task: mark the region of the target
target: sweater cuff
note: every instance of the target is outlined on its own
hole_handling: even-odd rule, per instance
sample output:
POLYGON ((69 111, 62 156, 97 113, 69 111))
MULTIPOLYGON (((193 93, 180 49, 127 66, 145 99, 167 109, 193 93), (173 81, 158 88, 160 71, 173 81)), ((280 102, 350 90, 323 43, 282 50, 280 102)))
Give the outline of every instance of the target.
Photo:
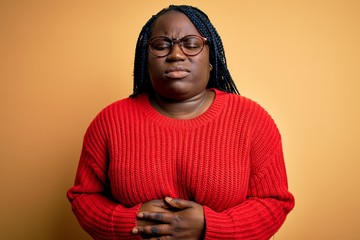
POLYGON ((214 211, 210 208, 206 206, 203 207, 204 211, 205 221, 206 226, 205 237, 206 240, 211 239, 233 239, 234 235, 234 224, 231 216, 225 213, 219 213, 214 211))
MULTIPOLYGON (((133 207, 129 208, 120 207, 116 207, 113 212, 112 219, 113 226, 112 227, 113 232, 116 239, 121 238, 121 239, 129 237, 129 234, 131 234, 131 230, 136 226, 137 226, 137 215, 140 208, 141 204, 138 204, 133 207)), ((138 239, 136 236, 132 235, 132 239, 138 239)))

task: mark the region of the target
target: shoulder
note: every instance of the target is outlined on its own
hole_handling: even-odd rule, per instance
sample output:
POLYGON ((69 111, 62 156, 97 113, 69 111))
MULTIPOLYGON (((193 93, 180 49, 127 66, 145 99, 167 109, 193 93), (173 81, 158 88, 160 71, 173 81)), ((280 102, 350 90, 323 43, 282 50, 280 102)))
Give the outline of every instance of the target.
POLYGON ((133 98, 127 97, 129 98, 124 98, 116 101, 109 104, 99 111, 90 123, 88 127, 87 132, 100 131, 105 133, 116 125, 118 125, 121 120, 125 116, 131 116, 131 112, 137 111, 139 104, 139 98, 133 98))
POLYGON ((263 134, 268 134, 279 135, 278 128, 274 120, 267 110, 257 102, 247 97, 231 93, 227 93, 219 91, 216 91, 218 98, 224 98, 224 106, 227 110, 226 111, 231 113, 236 119, 243 119, 248 125, 252 130, 254 135, 258 135, 259 137, 263 134))
POLYGON ((254 120, 258 119, 260 120, 264 118, 268 118, 272 120, 271 116, 270 115, 266 110, 265 108, 261 106, 258 102, 245 96, 239 95, 232 93, 228 93, 217 90, 215 90, 216 94, 216 96, 223 99, 224 103, 229 109, 229 111, 240 112, 242 116, 244 114, 254 120))

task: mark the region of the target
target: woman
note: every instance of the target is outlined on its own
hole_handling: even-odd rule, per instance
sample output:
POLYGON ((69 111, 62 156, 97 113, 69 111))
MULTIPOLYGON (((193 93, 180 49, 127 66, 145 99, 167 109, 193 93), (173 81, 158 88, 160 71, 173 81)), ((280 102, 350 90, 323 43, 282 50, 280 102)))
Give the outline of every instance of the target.
POLYGON ((95 239, 269 239, 281 226, 294 205, 294 198, 288 190, 280 134, 274 122, 264 109, 254 102, 240 95, 228 71, 221 39, 205 14, 197 8, 186 6, 170 6, 151 18, 142 29, 137 43, 134 70, 134 92, 130 97, 116 102, 105 108, 93 121, 86 132, 75 184, 67 193, 80 225, 95 239))

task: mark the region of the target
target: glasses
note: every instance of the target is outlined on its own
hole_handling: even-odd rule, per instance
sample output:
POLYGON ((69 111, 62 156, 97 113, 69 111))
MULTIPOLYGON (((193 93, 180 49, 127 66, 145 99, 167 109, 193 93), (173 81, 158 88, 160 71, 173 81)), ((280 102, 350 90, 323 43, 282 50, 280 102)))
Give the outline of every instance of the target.
POLYGON ((150 39, 148 42, 149 49, 152 54, 158 57, 164 57, 170 54, 171 51, 174 44, 178 44, 182 52, 187 56, 195 56, 199 54, 207 43, 207 39, 203 37, 195 35, 188 35, 181 38, 171 39, 168 37, 164 36, 160 36, 150 39))

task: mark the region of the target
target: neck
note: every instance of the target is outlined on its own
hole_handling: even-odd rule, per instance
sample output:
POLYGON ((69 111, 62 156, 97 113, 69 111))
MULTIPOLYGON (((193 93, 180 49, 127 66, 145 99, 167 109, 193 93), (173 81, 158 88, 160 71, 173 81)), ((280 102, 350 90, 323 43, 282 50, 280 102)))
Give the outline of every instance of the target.
POLYGON ((206 104, 208 97, 208 91, 206 90, 191 98, 184 100, 176 101, 167 99, 160 96, 156 94, 151 97, 151 102, 153 106, 157 111, 166 116, 173 118, 186 119, 193 118, 203 113, 207 108, 206 104))

